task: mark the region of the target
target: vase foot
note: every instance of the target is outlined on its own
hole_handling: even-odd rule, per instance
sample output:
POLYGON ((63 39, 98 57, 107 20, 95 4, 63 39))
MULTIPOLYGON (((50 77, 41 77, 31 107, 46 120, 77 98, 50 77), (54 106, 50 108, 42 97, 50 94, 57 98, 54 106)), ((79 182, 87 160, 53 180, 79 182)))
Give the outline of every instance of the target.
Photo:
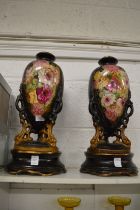
POLYGON ((131 153, 122 153, 122 155, 119 149, 119 153, 116 149, 111 150, 103 148, 103 149, 104 150, 100 149, 100 153, 94 153, 94 151, 92 151, 88 150, 85 154, 86 155, 86 159, 84 163, 81 166, 80 172, 85 173, 102 176, 136 176, 138 173, 137 167, 135 165, 132 161, 133 154, 131 153), (110 154, 109 152, 110 150, 110 154))
POLYGON ((61 153, 59 152, 51 154, 34 154, 34 152, 26 153, 22 153, 13 150, 12 153, 13 157, 12 161, 8 164, 6 169, 9 173, 14 174, 22 174, 47 176, 48 175, 53 175, 63 173, 67 172, 63 164, 60 162, 59 157, 61 153))

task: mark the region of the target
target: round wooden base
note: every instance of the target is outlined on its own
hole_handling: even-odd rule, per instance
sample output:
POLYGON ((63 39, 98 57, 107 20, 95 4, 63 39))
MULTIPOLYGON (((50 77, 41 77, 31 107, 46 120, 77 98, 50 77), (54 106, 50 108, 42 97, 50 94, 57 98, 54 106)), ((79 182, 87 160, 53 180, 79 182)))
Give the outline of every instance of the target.
POLYGON ((133 162, 132 161, 133 154, 131 153, 121 153, 114 149, 109 151, 109 148, 107 148, 106 153, 104 148, 103 147, 103 152, 101 148, 100 151, 100 153, 95 153, 93 152, 95 151, 89 150, 85 153, 86 157, 86 159, 84 163, 81 166, 80 172, 85 173, 102 176, 134 176, 138 174, 138 172, 137 168, 133 162))
POLYGON ((13 150, 12 151, 13 160, 8 164, 6 169, 9 173, 14 174, 19 174, 38 175, 53 175, 63 173, 67 172, 63 164, 60 162, 59 157, 61 153, 59 152, 51 154, 34 154, 34 152, 27 153, 23 153, 13 150))

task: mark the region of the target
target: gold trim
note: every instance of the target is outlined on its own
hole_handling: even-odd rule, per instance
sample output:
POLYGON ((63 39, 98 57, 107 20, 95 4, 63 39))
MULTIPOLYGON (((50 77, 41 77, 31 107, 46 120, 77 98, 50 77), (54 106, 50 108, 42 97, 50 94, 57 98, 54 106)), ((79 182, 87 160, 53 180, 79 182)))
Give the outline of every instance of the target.
POLYGON ((137 174, 135 173, 124 170, 120 171, 116 172, 118 171, 113 172, 111 172, 101 173, 103 172, 99 173, 101 172, 97 173, 99 172, 95 173, 97 172, 93 173, 93 174, 105 177, 116 176, 123 176, 121 175, 129 176, 133 176, 137 174))
MULTIPOLYGON (((120 154, 122 156, 128 156, 130 154, 128 153, 123 154, 125 153, 108 153, 110 152, 109 150, 107 154, 107 151, 106 153, 102 152, 98 153, 94 153, 94 155, 96 155, 103 156, 101 155, 108 156, 112 156, 113 154, 114 157, 119 156, 120 158, 120 154)), ((123 152, 124 152, 124 151, 123 150, 123 152)))
POLYGON ((95 155, 100 155, 98 156, 103 155, 109 156, 113 155, 118 156, 116 155, 121 156, 119 155, 123 156, 126 156, 130 154, 130 150, 126 148, 127 149, 114 150, 110 148, 110 149, 95 148, 93 151, 92 148, 89 148, 88 151, 95 155))
POLYGON ((95 130, 96 128, 95 135, 93 137, 90 142, 90 146, 89 150, 95 153, 96 154, 104 154, 108 155, 117 154, 121 154, 123 153, 128 154, 130 151, 131 143, 129 139, 125 135, 124 130, 125 132, 125 127, 121 127, 119 130, 120 134, 119 136, 116 136, 116 140, 112 143, 112 146, 118 145, 119 144, 123 146, 124 148, 119 150, 111 149, 113 148, 106 149, 100 148, 100 145, 98 149, 97 146, 102 144, 105 143, 106 143, 104 139, 104 133, 103 129, 95 124, 94 123, 95 130))
POLYGON ((42 143, 48 143, 50 146, 55 148, 56 146, 56 139, 52 132, 52 131, 54 124, 52 123, 48 123, 50 124, 46 124, 44 128, 39 132, 40 136, 39 141, 42 143))
POLYGON ((31 125, 25 120, 21 114, 20 115, 20 121, 22 125, 22 129, 15 137, 15 147, 22 142, 32 142, 33 140, 34 139, 30 137, 31 129, 31 125))
POLYGON ((89 146, 93 149, 91 150, 95 150, 98 144, 100 144, 103 140, 102 141, 103 137, 103 133, 102 128, 95 125, 94 125, 96 130, 95 134, 91 140, 90 143, 91 146, 89 146))
POLYGON ((40 154, 52 154, 58 152, 58 148, 56 147, 38 147, 30 146, 32 147, 25 146, 21 146, 17 145, 14 149, 14 151, 16 151, 18 153, 25 153, 40 154))
POLYGON ((20 174, 21 173, 25 173, 35 175, 48 176, 50 176, 58 173, 42 173, 38 171, 29 169, 19 169, 21 170, 13 171, 8 172, 14 175, 20 174))
POLYGON ((124 130, 125 132, 125 127, 123 127, 119 129, 120 133, 120 136, 116 138, 116 140, 112 143, 117 144, 122 144, 127 147, 130 148, 131 146, 131 141, 127 138, 129 137, 125 136, 124 130))

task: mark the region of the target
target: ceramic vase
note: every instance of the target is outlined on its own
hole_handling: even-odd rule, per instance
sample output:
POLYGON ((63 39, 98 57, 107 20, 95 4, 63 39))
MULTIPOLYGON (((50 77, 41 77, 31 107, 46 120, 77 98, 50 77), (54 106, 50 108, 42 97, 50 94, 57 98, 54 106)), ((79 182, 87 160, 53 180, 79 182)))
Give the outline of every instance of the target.
POLYGON ((20 93, 16 101, 16 107, 19 112, 20 120, 22 125, 22 129, 19 134, 16 135, 14 149, 12 150, 13 160, 8 166, 8 172, 15 174, 28 174, 47 175, 51 175, 65 172, 65 167, 59 160, 60 153, 56 145, 56 139, 52 133, 52 129, 55 123, 58 114, 62 108, 63 84, 64 86, 63 74, 61 69, 55 62, 54 64, 55 57, 53 54, 46 52, 41 52, 36 55, 36 60, 29 63, 25 69, 20 87, 20 93))
POLYGON ((89 84, 89 111, 92 116, 94 126, 96 131, 94 136, 91 140, 90 145, 86 153, 86 161, 82 164, 81 171, 82 172, 100 175, 104 176, 117 175, 136 175, 137 171, 136 167, 132 162, 132 157, 133 155, 130 150, 131 148, 131 143, 127 136, 126 136, 124 132, 127 126, 130 117, 133 113, 133 104, 131 100, 131 94, 128 75, 125 70, 121 67, 117 65, 118 61, 116 58, 110 56, 108 57, 104 57, 98 61, 100 66, 93 71, 90 77, 89 84))

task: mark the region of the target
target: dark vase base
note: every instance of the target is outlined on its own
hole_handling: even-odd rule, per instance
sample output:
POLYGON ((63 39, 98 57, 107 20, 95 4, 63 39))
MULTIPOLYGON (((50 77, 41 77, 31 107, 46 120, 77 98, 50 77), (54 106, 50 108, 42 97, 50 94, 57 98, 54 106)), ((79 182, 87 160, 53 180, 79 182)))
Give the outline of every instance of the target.
POLYGON ((12 150, 13 160, 8 164, 6 169, 9 173, 18 175, 22 174, 31 175, 39 175, 43 176, 59 174, 67 172, 63 164, 60 162, 59 157, 61 153, 59 152, 51 154, 36 154, 29 152, 31 153, 20 153, 16 151, 12 150), (32 158, 34 158, 34 156, 36 160, 33 162, 32 158))
POLYGON ((80 172, 82 173, 86 173, 101 176, 135 176, 139 173, 138 172, 137 168, 132 161, 132 157, 133 155, 132 153, 126 154, 104 154, 93 154, 93 152, 88 151, 84 154, 86 155, 86 159, 84 163, 81 166, 80 172))

